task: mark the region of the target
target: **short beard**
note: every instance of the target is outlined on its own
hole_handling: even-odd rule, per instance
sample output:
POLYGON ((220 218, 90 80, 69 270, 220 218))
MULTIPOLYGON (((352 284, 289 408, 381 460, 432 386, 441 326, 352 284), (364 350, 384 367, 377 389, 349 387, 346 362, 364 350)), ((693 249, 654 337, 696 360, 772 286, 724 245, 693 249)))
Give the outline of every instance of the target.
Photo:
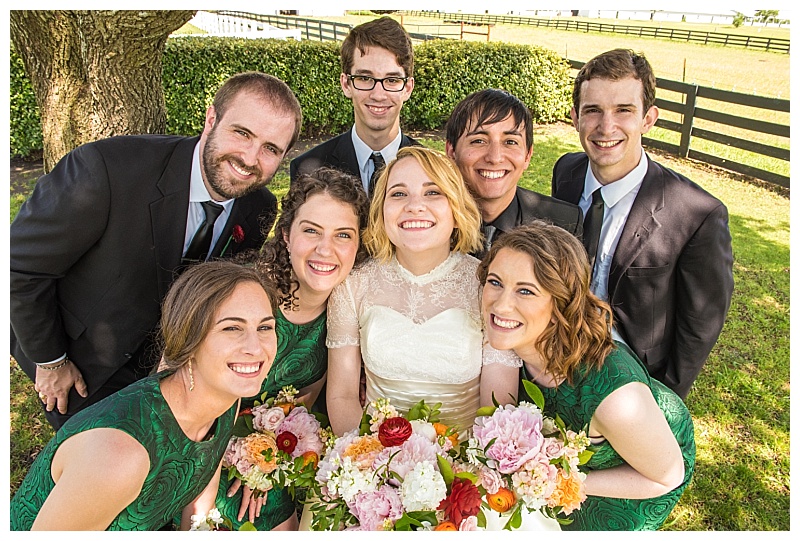
POLYGON ((209 134, 203 149, 202 163, 206 181, 213 191, 227 200, 242 197, 258 190, 267 185, 270 179, 264 179, 260 168, 246 166, 236 157, 229 155, 219 155, 215 139, 215 127, 209 134), (237 191, 233 191, 231 183, 226 184, 220 170, 221 164, 227 161, 232 162, 241 169, 254 174, 256 181, 250 184, 240 187, 237 191))

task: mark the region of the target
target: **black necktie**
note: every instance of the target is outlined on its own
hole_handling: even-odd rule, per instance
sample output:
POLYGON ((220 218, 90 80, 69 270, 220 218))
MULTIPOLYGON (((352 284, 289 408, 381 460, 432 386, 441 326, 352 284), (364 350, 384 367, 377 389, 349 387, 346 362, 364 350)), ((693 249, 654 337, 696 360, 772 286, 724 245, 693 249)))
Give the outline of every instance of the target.
POLYGON ((201 224, 193 237, 187 250, 184 256, 184 260, 197 261, 204 261, 209 253, 213 236, 214 224, 217 219, 223 210, 223 206, 210 201, 201 202, 205 213, 205 221, 201 224))
POLYGON ((376 181, 381 171, 385 165, 385 161, 381 154, 376 152, 371 155, 371 158, 374 164, 374 170, 371 176, 368 187, 368 195, 372 197, 376 181))
POLYGON ((600 187, 592 193, 592 203, 588 211, 584 221, 583 236, 583 241, 587 251, 590 266, 593 272, 603 221, 604 205, 600 187))

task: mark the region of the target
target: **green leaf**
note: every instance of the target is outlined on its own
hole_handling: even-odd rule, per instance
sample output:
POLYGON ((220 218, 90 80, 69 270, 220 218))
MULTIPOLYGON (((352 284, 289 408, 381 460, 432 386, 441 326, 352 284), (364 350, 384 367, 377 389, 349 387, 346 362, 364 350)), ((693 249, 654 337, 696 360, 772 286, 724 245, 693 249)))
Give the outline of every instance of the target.
POLYGON ((370 433, 370 417, 368 416, 366 408, 365 408, 362 415, 359 427, 359 437, 370 433))
POLYGON ((482 508, 478 510, 477 519, 477 523, 478 527, 485 528, 486 526, 486 517, 484 513, 482 508))
POLYGON ((497 406, 485 406, 478 409, 476 415, 477 417, 486 416, 490 416, 497 410, 497 406))
POLYGON ((238 530, 239 531, 258 531, 254 524, 249 521, 245 521, 238 530))
POLYGON ((593 456, 594 452, 587 449, 579 453, 578 457, 579 461, 579 465, 583 465, 587 463, 591 458, 593 456))
POLYGON ((454 478, 454 474, 452 468, 450 464, 446 459, 439 455, 437 455, 437 463, 441 474, 448 488, 451 486, 454 478))
POLYGON ((470 472, 460 472, 455 474, 454 477, 456 477, 469 480, 475 485, 477 485, 478 480, 478 476, 477 475, 470 472))
POLYGON ((523 385, 526 392, 533 402, 540 410, 544 410, 544 397, 540 389, 532 382, 528 380, 522 380, 523 385))

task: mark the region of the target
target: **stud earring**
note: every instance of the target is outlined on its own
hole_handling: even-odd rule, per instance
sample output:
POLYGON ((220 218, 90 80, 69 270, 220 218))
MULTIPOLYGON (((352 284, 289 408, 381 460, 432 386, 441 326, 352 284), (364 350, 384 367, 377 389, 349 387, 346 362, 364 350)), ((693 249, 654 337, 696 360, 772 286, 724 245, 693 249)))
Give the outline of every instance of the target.
POLYGON ((190 392, 193 391, 194 387, 194 383, 192 367, 192 359, 190 359, 188 364, 188 368, 190 383, 190 389, 189 387, 190 392))

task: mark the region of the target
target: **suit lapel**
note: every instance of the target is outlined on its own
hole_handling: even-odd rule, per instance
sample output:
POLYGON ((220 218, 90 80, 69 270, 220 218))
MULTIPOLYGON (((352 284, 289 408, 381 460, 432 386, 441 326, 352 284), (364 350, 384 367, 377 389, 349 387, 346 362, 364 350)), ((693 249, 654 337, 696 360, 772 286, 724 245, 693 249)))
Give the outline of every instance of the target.
POLYGON ((558 199, 560 199, 575 204, 579 204, 583 192, 588 164, 588 157, 581 160, 569 171, 569 175, 564 180, 559 183, 558 190, 558 199))
POLYGON ((339 136, 335 147, 331 153, 331 165, 342 170, 349 171, 356 176, 360 178, 360 170, 355 150, 352 141, 351 129, 339 136))
POLYGON ((230 244, 234 242, 233 235, 233 228, 239 225, 246 236, 253 231, 257 231, 260 226, 257 222, 257 214, 247 212, 248 209, 247 198, 237 198, 234 202, 229 217, 219 238, 210 253, 209 258, 218 258, 230 253, 232 248, 230 244))
POLYGON ((191 167, 194 148, 199 138, 195 137, 182 142, 177 146, 156 186, 163 196, 150 204, 151 225, 159 285, 159 293, 163 297, 173 280, 173 270, 179 266, 185 238, 189 199, 191 167))
POLYGON ((608 284, 609 298, 613 298, 613 294, 618 283, 623 274, 648 243, 650 238, 661 226, 656 214, 664 207, 664 179, 654 171, 652 163, 648 156, 648 171, 637 195, 621 234, 619 243, 613 257, 608 284))

